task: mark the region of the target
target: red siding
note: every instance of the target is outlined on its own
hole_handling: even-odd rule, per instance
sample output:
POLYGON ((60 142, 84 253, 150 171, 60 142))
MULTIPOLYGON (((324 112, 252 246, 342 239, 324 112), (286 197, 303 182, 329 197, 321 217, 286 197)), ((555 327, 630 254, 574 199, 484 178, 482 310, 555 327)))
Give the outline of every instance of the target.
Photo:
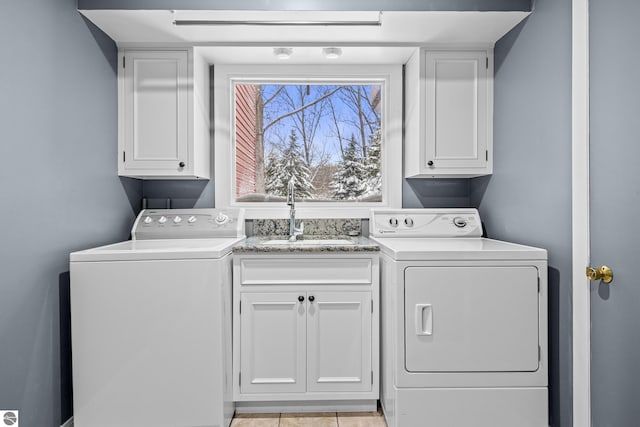
POLYGON ((236 159, 236 197, 255 193, 256 189, 256 139, 257 135, 256 122, 256 101, 258 94, 257 85, 236 85, 235 94, 235 105, 236 159))

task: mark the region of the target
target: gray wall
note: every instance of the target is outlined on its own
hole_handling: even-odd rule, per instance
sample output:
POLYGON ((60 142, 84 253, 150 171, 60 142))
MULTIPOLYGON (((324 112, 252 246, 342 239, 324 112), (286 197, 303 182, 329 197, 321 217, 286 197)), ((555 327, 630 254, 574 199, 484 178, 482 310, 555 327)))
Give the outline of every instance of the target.
POLYGON ((0 27, 0 50, 4 58, 0 72, 0 160, 0 223, 2 227, 0 250, 0 409, 19 409, 22 427, 60 426, 71 415, 68 252, 127 238, 141 192, 141 183, 130 180, 120 180, 116 175, 117 114, 116 95, 116 50, 113 42, 83 20, 76 10, 76 0, 24 0, 3 2, 3 21, 0 27))
POLYGON ((549 254, 550 358, 550 402, 552 426, 571 426, 571 164, 571 0, 536 0, 534 13, 515 29, 498 42, 495 52, 494 173, 491 177, 473 179, 470 185, 472 205, 478 206, 490 237, 546 248, 549 254))

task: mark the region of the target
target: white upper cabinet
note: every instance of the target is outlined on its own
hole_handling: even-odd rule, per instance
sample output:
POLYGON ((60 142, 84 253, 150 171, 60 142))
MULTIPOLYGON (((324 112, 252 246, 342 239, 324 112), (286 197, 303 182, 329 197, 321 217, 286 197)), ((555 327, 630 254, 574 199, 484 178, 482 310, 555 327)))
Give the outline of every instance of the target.
POLYGON ((192 49, 159 50, 125 49, 120 51, 118 80, 119 88, 119 175, 147 179, 193 179, 210 177, 209 67, 192 49))
POLYGON ((430 50, 422 49, 411 57, 406 66, 405 85, 405 177, 471 177, 492 174, 493 73, 493 53, 491 49, 471 50, 430 50))

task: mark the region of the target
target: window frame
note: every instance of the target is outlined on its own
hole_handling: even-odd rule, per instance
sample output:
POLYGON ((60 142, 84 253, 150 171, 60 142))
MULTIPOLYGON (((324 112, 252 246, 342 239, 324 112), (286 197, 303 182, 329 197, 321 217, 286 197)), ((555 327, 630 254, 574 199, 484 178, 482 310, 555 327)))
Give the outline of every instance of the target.
POLYGON ((234 88, 236 83, 277 82, 305 82, 335 84, 344 82, 379 83, 383 85, 382 109, 382 118, 383 140, 381 158, 382 184, 382 202, 296 202, 296 217, 301 218, 368 218, 371 208, 400 208, 402 203, 402 109, 403 105, 402 86, 402 64, 395 65, 214 65, 213 92, 213 99, 215 131, 214 135, 215 171, 215 207, 220 208, 245 208, 246 218, 279 218, 288 217, 289 208, 285 203, 269 202, 235 202, 235 115, 234 88))

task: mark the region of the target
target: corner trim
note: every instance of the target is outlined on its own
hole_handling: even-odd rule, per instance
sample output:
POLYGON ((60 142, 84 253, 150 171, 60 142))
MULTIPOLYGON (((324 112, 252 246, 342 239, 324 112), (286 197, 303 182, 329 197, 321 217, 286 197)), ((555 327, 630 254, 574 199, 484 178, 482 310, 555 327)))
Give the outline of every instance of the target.
POLYGON ((573 415, 573 427, 589 427, 591 423, 590 368, 590 286, 585 274, 585 269, 590 260, 590 223, 589 200, 589 0, 572 0, 572 252, 572 272, 573 276, 572 295, 572 322, 573 338, 572 347, 573 371, 572 375, 573 415))

